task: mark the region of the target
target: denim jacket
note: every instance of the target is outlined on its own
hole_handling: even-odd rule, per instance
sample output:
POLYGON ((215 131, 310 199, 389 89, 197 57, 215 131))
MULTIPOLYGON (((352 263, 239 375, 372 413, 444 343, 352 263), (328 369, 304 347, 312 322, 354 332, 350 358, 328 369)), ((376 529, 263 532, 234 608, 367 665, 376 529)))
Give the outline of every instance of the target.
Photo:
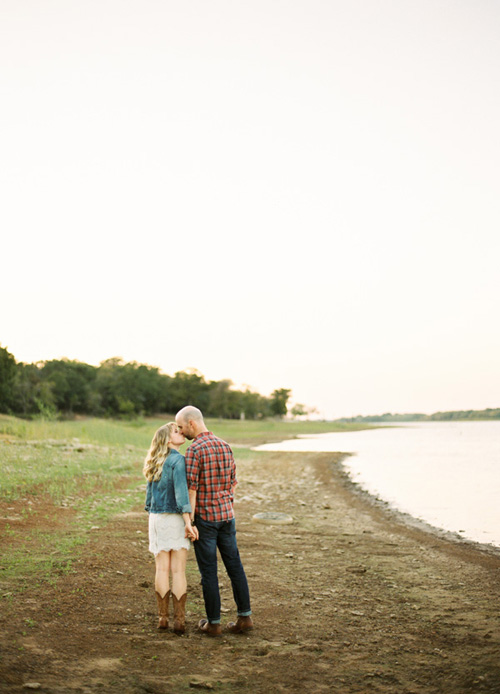
POLYGON ((160 480, 147 482, 145 510, 151 513, 190 513, 192 509, 189 500, 188 490, 186 478, 185 463, 185 457, 176 450, 171 450, 164 463, 160 480))

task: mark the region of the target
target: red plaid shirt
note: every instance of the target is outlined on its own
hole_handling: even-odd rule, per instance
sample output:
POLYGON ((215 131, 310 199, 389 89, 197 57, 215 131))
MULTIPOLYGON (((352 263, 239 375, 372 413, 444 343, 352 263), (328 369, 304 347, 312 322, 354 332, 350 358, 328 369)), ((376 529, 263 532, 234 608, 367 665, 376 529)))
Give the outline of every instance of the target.
POLYGON ((186 452, 185 457, 186 471, 188 488, 197 491, 196 504, 196 513, 204 520, 211 522, 228 521, 234 519, 233 500, 233 489, 237 482, 236 479, 234 457, 230 446, 211 432, 203 432, 197 436, 186 452))

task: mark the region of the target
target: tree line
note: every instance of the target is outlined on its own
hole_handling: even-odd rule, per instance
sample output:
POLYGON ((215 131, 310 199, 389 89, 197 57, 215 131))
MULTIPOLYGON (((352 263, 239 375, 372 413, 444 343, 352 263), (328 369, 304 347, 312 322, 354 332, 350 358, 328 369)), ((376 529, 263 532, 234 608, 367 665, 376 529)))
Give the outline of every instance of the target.
POLYGON ((255 419, 286 414, 288 401, 291 391, 283 388, 275 389, 269 398, 249 389, 239 390, 233 388, 232 380, 208 381, 197 370, 179 371, 172 376, 162 373, 159 368, 135 362, 125 362, 120 358, 108 359, 95 366, 66 358, 26 364, 17 360, 8 350, 0 346, 0 412, 27 417, 37 415, 54 416, 90 415, 104 417, 133 417, 163 413, 174 413, 187 404, 199 407, 206 416, 234 419, 241 418, 255 419))
POLYGON ((336 420, 342 423, 366 423, 389 422, 435 421, 472 421, 495 420, 500 419, 500 408, 488 408, 483 410, 468 410, 437 412, 432 414, 412 413, 414 414, 400 414, 386 413, 382 415, 358 416, 336 420))

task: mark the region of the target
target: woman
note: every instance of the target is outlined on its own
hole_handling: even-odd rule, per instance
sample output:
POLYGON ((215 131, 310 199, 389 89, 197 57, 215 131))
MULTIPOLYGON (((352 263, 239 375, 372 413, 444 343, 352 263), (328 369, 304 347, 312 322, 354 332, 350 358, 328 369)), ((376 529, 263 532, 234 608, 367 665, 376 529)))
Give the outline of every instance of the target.
POLYGON ((174 611, 174 631, 181 635, 185 630, 185 606, 187 594, 186 568, 187 554, 190 547, 190 539, 194 540, 198 539, 197 529, 192 526, 190 518, 191 509, 187 487, 184 456, 179 452, 179 448, 186 440, 174 422, 161 426, 156 432, 145 460, 143 472, 147 480, 147 487, 145 508, 149 513, 149 549, 155 556, 156 567, 155 588, 159 613, 159 629, 168 629, 169 599, 172 592, 174 611), (172 575, 171 587, 169 581, 171 571, 172 575))

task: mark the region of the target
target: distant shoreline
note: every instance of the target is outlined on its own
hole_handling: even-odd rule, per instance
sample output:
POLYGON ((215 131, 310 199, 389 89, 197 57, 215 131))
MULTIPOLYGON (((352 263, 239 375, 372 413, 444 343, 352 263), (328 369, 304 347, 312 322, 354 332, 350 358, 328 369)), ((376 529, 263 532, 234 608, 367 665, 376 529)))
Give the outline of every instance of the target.
POLYGON ((353 417, 335 419, 333 422, 338 423, 368 423, 395 422, 441 421, 489 421, 500 420, 500 408, 489 408, 482 410, 470 410, 448 411, 443 412, 439 411, 432 414, 414 413, 396 414, 398 413, 386 413, 382 415, 368 415, 364 416, 360 415, 353 417))

